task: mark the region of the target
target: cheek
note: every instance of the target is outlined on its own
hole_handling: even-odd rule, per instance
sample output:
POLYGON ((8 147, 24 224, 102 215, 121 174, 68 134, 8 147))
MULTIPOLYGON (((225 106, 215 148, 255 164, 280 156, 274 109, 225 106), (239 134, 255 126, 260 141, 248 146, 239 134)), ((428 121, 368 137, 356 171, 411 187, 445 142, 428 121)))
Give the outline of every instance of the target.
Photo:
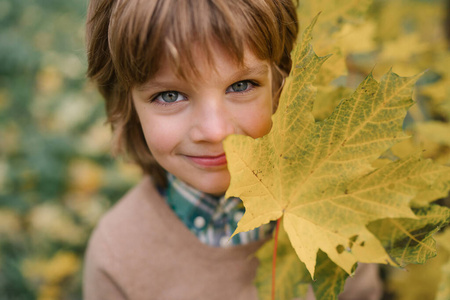
POLYGON ((253 138, 258 138, 268 134, 272 126, 272 118, 271 120, 273 110, 272 103, 272 99, 269 94, 268 96, 259 101, 254 105, 249 107, 243 111, 240 117, 240 121, 241 127, 245 134, 250 136, 253 138))
POLYGON ((170 122, 166 122, 164 119, 160 120, 157 118, 151 118, 147 119, 141 120, 142 127, 147 144, 154 157, 158 160, 158 157, 162 155, 167 154, 173 151, 179 141, 178 140, 178 131, 176 127, 177 125, 176 123, 172 124, 170 122))
POLYGON ((251 128, 249 134, 252 138, 258 138, 263 136, 269 133, 272 126, 272 118, 271 120, 272 113, 272 109, 270 109, 270 110, 256 114, 252 115, 248 125, 251 128))

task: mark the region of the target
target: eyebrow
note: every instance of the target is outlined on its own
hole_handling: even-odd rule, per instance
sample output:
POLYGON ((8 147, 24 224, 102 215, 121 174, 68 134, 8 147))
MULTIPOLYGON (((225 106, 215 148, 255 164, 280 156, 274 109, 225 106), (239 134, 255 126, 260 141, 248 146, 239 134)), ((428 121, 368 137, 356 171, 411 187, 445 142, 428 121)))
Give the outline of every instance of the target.
MULTIPOLYGON (((261 77, 266 76, 269 71, 269 68, 267 64, 256 64, 258 65, 248 67, 247 65, 243 67, 227 79, 230 81, 234 82, 245 77, 261 77)), ((171 81, 174 79, 172 77, 168 80, 159 81, 151 79, 148 82, 136 87, 137 91, 145 91, 149 89, 154 89, 156 90, 161 89, 165 89, 172 85, 171 81)))
POLYGON ((253 76, 257 77, 266 76, 269 71, 269 67, 265 64, 258 64, 258 65, 251 67, 244 66, 244 68, 243 68, 234 74, 231 78, 234 78, 234 80, 238 80, 240 78, 250 76, 248 77, 253 77, 253 76))

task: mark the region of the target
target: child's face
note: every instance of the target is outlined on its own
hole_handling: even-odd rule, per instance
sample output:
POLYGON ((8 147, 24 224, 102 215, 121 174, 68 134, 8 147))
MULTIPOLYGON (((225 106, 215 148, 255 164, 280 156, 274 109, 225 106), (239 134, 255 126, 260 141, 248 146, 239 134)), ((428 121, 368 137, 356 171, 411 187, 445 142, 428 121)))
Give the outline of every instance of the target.
POLYGON ((257 138, 269 133, 272 124, 271 119, 273 110, 272 87, 272 76, 269 62, 258 59, 249 50, 245 50, 244 66, 241 67, 232 60, 222 48, 216 46, 213 50, 213 60, 215 68, 209 64, 200 50, 194 57, 200 75, 187 82, 176 75, 167 62, 163 63, 156 75, 145 85, 133 88, 132 92, 133 100, 149 148, 154 157, 162 167, 183 181, 201 191, 216 195, 224 193, 229 186, 230 176, 228 171, 222 143, 229 134, 241 134, 257 138))

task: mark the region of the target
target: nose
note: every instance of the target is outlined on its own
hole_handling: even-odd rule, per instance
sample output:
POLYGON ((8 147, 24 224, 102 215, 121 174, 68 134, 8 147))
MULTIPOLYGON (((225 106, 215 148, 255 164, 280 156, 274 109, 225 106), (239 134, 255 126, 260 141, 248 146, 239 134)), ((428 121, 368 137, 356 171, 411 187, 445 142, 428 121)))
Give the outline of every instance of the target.
POLYGON ((225 103, 220 97, 213 99, 209 98, 204 101, 198 101, 193 116, 194 119, 192 123, 193 125, 190 131, 191 139, 196 142, 220 143, 229 135, 235 133, 235 127, 232 114, 227 108, 225 103))

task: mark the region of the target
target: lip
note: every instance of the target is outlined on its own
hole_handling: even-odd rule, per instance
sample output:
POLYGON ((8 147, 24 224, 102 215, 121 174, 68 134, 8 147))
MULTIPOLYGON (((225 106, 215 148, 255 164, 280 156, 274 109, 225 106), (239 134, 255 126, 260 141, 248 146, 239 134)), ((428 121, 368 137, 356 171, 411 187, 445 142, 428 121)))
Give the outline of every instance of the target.
POLYGON ((205 167, 216 167, 223 166, 227 164, 225 153, 221 153, 223 154, 215 155, 195 156, 186 156, 187 158, 196 164, 205 167))

